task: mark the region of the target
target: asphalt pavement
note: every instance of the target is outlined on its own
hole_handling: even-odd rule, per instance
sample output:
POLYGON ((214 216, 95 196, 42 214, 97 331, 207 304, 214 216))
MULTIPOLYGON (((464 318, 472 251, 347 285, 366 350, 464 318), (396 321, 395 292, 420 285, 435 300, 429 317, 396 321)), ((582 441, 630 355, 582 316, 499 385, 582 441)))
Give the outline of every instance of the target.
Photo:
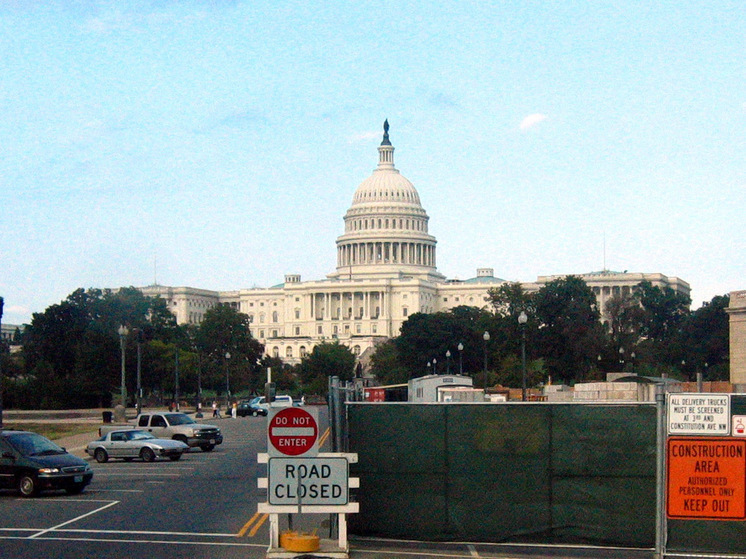
MULTIPOLYGON (((352 559, 363 558, 368 559, 405 557, 409 559, 448 557, 449 558, 462 558, 483 557, 509 559, 649 559, 653 557, 653 550, 584 547, 578 546, 543 546, 512 544, 490 544, 462 542, 451 543, 389 540, 383 540, 372 538, 356 538, 350 534, 350 555, 352 559)), ((93 409, 62 412, 34 411, 15 412, 6 410, 3 416, 4 422, 14 424, 56 422, 79 423, 90 423, 91 430, 80 434, 56 439, 55 442, 77 456, 90 459, 85 452, 86 445, 98 436, 98 428, 102 423, 102 410, 93 409)), ((240 419, 235 420, 229 417, 213 418, 208 412, 201 421, 218 424, 224 432, 229 432, 241 427, 240 419)), ((181 410, 191 414, 194 410, 181 410)), ((254 418, 258 424, 261 419, 254 418)))

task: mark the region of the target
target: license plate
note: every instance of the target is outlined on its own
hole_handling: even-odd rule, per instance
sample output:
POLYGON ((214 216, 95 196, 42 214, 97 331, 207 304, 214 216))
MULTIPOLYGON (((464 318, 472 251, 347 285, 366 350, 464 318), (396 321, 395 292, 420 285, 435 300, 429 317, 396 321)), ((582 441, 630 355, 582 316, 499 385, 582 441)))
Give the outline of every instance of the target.
POLYGON ((215 439, 210 439, 210 444, 215 444, 215 439))
POLYGON ((81 475, 77 475, 79 476, 74 476, 74 482, 77 483, 81 483, 83 480, 83 476, 81 475))

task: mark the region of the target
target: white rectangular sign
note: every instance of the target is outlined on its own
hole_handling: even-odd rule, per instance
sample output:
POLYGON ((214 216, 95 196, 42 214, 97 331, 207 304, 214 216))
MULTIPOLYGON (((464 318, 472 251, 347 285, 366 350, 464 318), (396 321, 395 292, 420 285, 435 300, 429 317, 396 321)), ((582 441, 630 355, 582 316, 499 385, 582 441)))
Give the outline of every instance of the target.
POLYGON ((700 435, 704 436, 719 435, 725 436, 730 435, 730 395, 726 394, 704 393, 667 393, 667 399, 668 435, 700 435))
POLYGON ((270 457, 268 463, 268 504, 276 505, 347 505, 349 497, 349 468, 347 459, 342 457, 326 458, 296 458, 270 457))

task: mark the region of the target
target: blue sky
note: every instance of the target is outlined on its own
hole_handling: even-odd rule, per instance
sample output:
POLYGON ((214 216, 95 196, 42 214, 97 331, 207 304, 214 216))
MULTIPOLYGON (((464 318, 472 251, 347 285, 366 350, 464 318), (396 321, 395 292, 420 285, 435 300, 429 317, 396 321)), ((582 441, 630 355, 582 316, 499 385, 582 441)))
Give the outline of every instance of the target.
POLYGON ((477 267, 492 267, 499 278, 531 282, 539 275, 582 273, 604 268, 678 276, 692 284, 693 308, 715 296, 746 288, 746 162, 746 18, 741 2, 495 2, 133 1, 3 1, 0 6, 0 295, 5 298, 4 323, 22 323, 79 288, 160 284, 226 290, 278 284, 286 273, 300 273, 304 280, 323 278, 336 267, 335 243, 356 187, 375 169, 383 119, 389 118, 397 168, 416 186, 438 242, 438 269, 450 278, 473 278, 477 267))

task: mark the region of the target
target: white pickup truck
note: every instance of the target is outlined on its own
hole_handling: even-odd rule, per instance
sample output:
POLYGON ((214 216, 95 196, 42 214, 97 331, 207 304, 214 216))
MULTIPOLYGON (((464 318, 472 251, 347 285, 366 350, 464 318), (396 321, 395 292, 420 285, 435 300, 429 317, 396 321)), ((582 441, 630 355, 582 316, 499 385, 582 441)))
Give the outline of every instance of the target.
POLYGON ((124 424, 104 424, 99 429, 99 435, 102 436, 111 431, 125 429, 139 429, 152 433, 156 438, 180 440, 190 447, 198 447, 207 452, 212 451, 216 445, 222 444, 223 438, 221 431, 217 426, 195 422, 192 418, 185 414, 176 412, 141 413, 136 419, 134 424, 130 423, 124 424))

